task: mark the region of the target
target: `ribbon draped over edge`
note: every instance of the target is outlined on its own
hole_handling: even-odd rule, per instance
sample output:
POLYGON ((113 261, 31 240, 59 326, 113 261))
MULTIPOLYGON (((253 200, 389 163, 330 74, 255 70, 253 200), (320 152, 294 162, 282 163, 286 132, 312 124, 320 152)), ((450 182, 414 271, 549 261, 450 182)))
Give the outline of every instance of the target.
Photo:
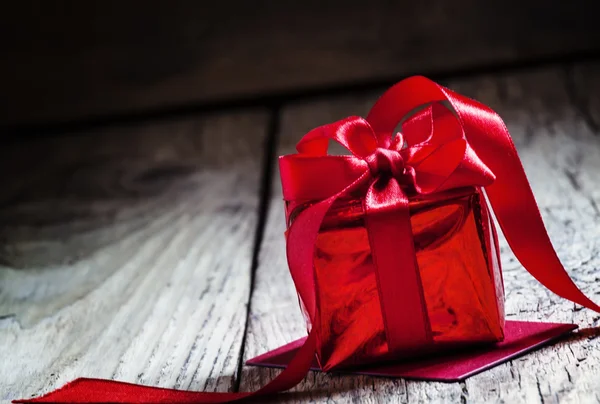
MULTIPOLYGON (((508 243, 517 258, 530 274, 551 291, 564 298, 598 312, 600 307, 587 298, 574 283, 562 265, 551 243, 515 147, 502 119, 491 109, 420 76, 415 76, 397 83, 379 99, 365 119, 353 117, 310 131, 297 145, 298 154, 279 158, 285 200, 321 200, 298 214, 288 233, 287 254, 293 280, 310 317, 314 319, 318 309, 315 298, 313 257, 316 238, 325 215, 336 199, 368 186, 364 202, 369 239, 378 273, 378 285, 390 350, 402 350, 428 340, 429 324, 422 305, 415 312, 386 314, 386 307, 397 302, 397 296, 386 295, 385 284, 406 285, 406 289, 421 290, 412 286, 419 281, 414 260, 403 260, 401 270, 388 264, 398 265, 398 244, 403 257, 414 256, 408 209, 408 192, 424 194, 471 185, 485 186, 487 197, 508 243), (335 140, 347 148, 353 156, 327 156, 328 140, 335 140), (401 136, 392 137, 393 130, 412 111, 421 106, 427 106, 404 122, 401 136), (406 337, 397 331, 399 325, 421 331, 406 337), (456 114, 442 106, 438 102, 448 102, 456 114)), ((53 392, 37 398, 14 402, 103 403, 222 403, 284 391, 298 384, 309 371, 316 349, 318 327, 313 327, 304 343, 286 369, 268 384, 254 392, 230 393, 194 392, 143 386, 109 380, 80 378, 53 392)), ((414 293, 399 298, 417 303, 423 296, 414 293)))

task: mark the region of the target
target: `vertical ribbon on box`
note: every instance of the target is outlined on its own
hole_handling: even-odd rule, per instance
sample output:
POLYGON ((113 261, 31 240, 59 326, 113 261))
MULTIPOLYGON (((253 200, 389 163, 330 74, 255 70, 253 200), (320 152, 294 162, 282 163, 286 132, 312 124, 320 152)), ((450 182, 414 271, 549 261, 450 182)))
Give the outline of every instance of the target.
POLYGON ((432 342, 431 331, 419 271, 416 259, 409 210, 408 197, 394 177, 382 174, 370 187, 364 200, 365 222, 374 265, 386 338, 389 352, 395 354, 420 350, 427 347, 432 342))
MULTIPOLYGON (((391 254, 381 234, 390 231, 397 237, 397 229, 389 230, 380 213, 392 210, 400 212, 394 221, 405 228, 398 240, 406 246, 408 237, 403 185, 410 184, 416 193, 427 193, 466 185, 484 185, 494 212, 513 252, 526 269, 547 288, 562 297, 598 312, 600 308, 583 294, 573 282, 558 259, 546 232, 539 211, 510 135, 500 117, 488 107, 453 92, 423 77, 412 77, 395 85, 383 95, 370 112, 366 120, 354 117, 315 129, 307 134, 298 145, 299 154, 280 158, 280 166, 286 199, 321 200, 299 214, 288 234, 287 254, 293 279, 309 315, 314 319, 317 314, 313 260, 316 238, 324 217, 337 198, 368 187, 364 201, 371 234, 377 229, 377 235, 369 235, 379 272, 386 272, 378 283, 395 282, 387 279, 388 271, 394 268, 410 273, 415 267, 409 261, 401 267, 385 265, 391 254), (410 119, 404 133, 409 147, 403 148, 401 142, 392 138, 392 132, 398 123, 412 111, 424 105, 430 105, 410 119), (336 140, 352 152, 354 156, 326 156, 328 139, 336 140), (441 101, 450 102, 458 118, 433 104, 441 101)), ((306 341, 285 370, 263 388, 253 392, 225 393, 195 392, 142 386, 109 380, 93 379, 78 379, 53 392, 37 398, 17 402, 94 403, 222 403, 271 394, 291 388, 301 381, 309 370, 316 349, 317 327, 313 327, 306 341)), ((395 334, 403 325, 386 323, 386 329, 395 348, 409 345, 427 336, 427 319, 420 320, 415 312, 414 324, 421 324, 423 332, 414 340, 395 334)), ((384 311, 388 310, 384 287, 381 291, 384 311)))

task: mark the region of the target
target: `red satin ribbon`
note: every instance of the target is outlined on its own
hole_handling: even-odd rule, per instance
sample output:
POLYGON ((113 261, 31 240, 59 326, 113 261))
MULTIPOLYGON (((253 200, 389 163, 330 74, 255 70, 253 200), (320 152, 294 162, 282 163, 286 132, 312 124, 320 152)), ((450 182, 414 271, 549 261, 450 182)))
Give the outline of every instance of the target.
MULTIPOLYGON (((337 198, 367 188, 365 207, 373 253, 376 257, 382 301, 386 299, 383 284, 400 281, 395 276, 414 277, 416 266, 412 260, 404 260, 400 271, 388 261, 398 259, 392 252, 385 234, 397 237, 405 248, 413 240, 407 224, 407 203, 405 189, 412 187, 414 192, 427 193, 469 185, 485 185, 487 195, 504 234, 515 255, 527 270, 547 288, 562 297, 598 312, 600 307, 587 298, 575 285, 560 262, 552 246, 514 145, 504 124, 498 115, 486 106, 455 93, 423 77, 412 77, 397 84, 387 91, 374 106, 366 119, 352 118, 311 131, 298 144, 298 155, 281 157, 280 164, 285 200, 322 200, 299 214, 288 234, 287 253, 293 279, 309 315, 313 320, 317 314, 313 267, 314 246, 320 226, 327 212, 337 198), (431 105, 410 118, 403 126, 403 138, 392 138, 392 132, 401 120, 416 108, 442 101, 450 102, 459 120, 439 106, 431 105), (326 156, 328 139, 336 140, 350 150, 354 156, 326 156), (393 225, 387 226, 382 214, 391 214, 393 225), (402 147, 405 138, 409 147, 402 147)), ((78 379, 42 397, 14 402, 110 403, 219 403, 276 393, 291 388, 301 381, 308 372, 316 350, 317 328, 313 327, 305 343, 285 370, 271 382, 255 392, 241 393, 221 393, 193 392, 142 386, 102 379, 78 379)), ((393 315, 386 316, 386 332, 398 349, 427 339, 427 318, 418 309, 416 313, 394 314, 420 328, 416 339, 407 338, 394 330, 393 315)), ((391 310, 386 303, 382 302, 382 311, 391 310)), ((409 300, 414 303, 421 297, 414 295, 409 300)), ((415 255, 409 250, 405 250, 405 257, 415 255)))

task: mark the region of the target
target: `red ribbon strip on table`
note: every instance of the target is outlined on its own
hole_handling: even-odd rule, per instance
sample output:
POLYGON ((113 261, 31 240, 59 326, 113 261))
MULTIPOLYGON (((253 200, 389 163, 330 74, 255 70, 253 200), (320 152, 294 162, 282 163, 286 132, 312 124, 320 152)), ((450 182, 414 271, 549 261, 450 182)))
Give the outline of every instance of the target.
MULTIPOLYGON (((298 144, 298 155, 281 157, 280 164, 285 199, 321 200, 298 215, 288 232, 287 255, 293 280, 311 319, 316 319, 317 308, 315 296, 313 257, 316 238, 324 217, 337 198, 368 186, 364 201, 368 231, 378 274, 378 283, 387 336, 391 350, 400 351, 429 341, 429 326, 422 301, 415 259, 399 261, 398 257, 414 256, 408 211, 407 191, 425 194, 462 186, 486 185, 486 193, 503 232, 514 254, 525 268, 541 283, 559 296, 598 312, 600 307, 587 298, 573 282, 558 259, 545 229, 531 189, 511 138, 501 118, 488 107, 451 91, 423 77, 416 76, 402 81, 391 88, 378 100, 366 119, 354 117, 312 130, 298 144), (327 156, 327 144, 330 139, 336 140, 352 152, 353 156, 327 156), (392 137, 393 130, 410 113, 421 106, 427 106, 403 124, 403 135, 392 137), (389 294, 387 284, 405 285, 405 293, 389 294), (416 332, 403 336, 398 328, 407 324, 416 332), (457 116, 440 106, 438 102, 449 102, 457 116), (394 310, 398 304, 409 305, 417 310, 394 310)), ((264 387, 254 392, 234 393, 194 392, 143 386, 109 380, 80 378, 42 397, 17 402, 96 403, 220 403, 277 393, 297 385, 308 373, 316 351, 317 327, 313 326, 306 341, 285 370, 264 387)))

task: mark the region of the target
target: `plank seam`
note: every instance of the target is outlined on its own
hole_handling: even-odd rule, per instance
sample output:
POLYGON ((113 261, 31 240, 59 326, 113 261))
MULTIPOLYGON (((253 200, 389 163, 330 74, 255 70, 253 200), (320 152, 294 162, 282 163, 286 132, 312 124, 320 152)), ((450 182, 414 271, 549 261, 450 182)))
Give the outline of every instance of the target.
POLYGON ((241 344, 236 371, 234 377, 234 384, 233 389, 235 392, 239 391, 241 381, 245 350, 250 321, 252 299, 255 286, 256 272, 259 265, 259 256, 266 225, 271 196, 271 187, 273 172, 273 160, 275 157, 277 140, 280 124, 280 107, 278 104, 270 106, 269 122, 266 131, 266 136, 264 141, 262 167, 261 168, 261 179, 259 193, 258 216, 254 241, 250 272, 250 281, 248 299, 246 305, 246 313, 242 339, 241 344))

